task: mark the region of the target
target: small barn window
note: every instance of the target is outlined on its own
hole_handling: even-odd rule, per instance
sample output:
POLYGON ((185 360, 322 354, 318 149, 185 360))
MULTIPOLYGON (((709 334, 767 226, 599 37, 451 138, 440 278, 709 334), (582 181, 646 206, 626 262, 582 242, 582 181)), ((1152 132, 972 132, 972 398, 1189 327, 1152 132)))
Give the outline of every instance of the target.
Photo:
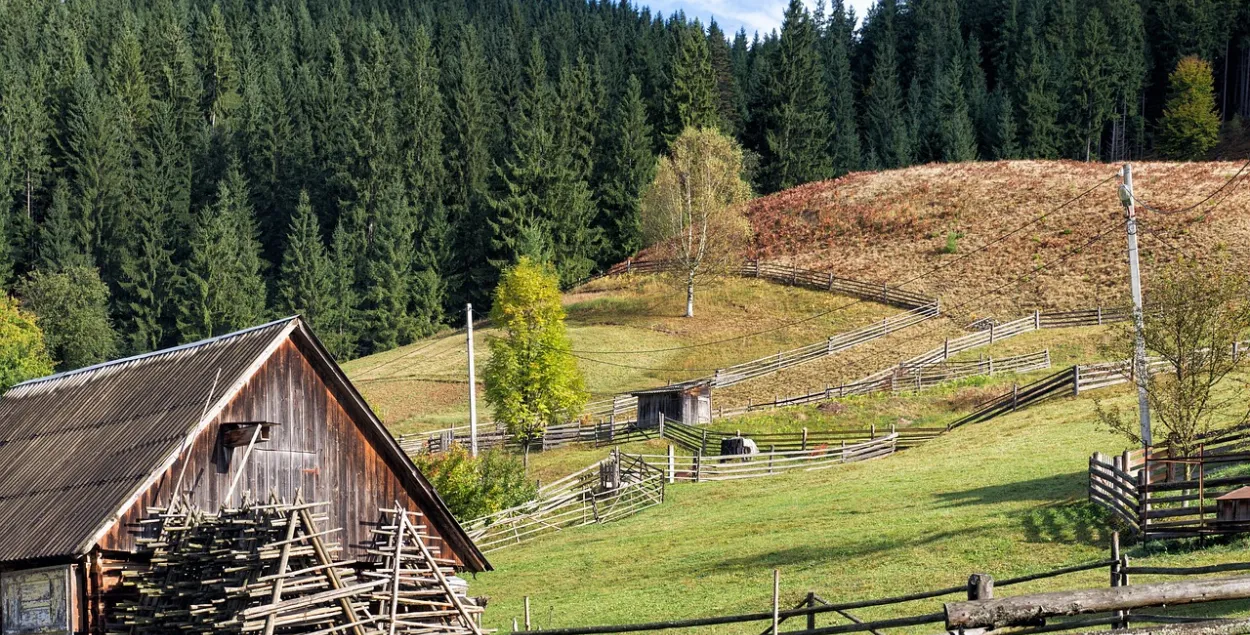
POLYGON ((72 633, 73 601, 73 566, 64 566, 14 571, 0 573, 0 632, 4 635, 59 635, 72 633))

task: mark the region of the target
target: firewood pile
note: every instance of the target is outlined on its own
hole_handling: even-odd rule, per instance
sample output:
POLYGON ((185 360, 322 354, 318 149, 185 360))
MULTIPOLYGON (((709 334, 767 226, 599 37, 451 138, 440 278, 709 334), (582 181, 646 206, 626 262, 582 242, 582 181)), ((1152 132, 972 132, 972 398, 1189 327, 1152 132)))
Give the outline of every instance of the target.
POLYGON ((433 557, 428 545, 431 539, 420 515, 400 508, 381 510, 372 545, 362 551, 360 560, 342 560, 342 546, 332 541, 339 530, 325 528, 327 516, 317 511, 326 504, 297 501, 289 504, 271 499, 267 504, 250 504, 213 513, 184 508, 152 509, 152 521, 160 528, 144 543, 151 556, 150 569, 126 573, 123 582, 135 599, 118 604, 109 632, 115 635, 154 635, 175 632, 206 635, 220 633, 302 635, 482 634, 478 621, 481 610, 451 583, 452 561, 433 557))

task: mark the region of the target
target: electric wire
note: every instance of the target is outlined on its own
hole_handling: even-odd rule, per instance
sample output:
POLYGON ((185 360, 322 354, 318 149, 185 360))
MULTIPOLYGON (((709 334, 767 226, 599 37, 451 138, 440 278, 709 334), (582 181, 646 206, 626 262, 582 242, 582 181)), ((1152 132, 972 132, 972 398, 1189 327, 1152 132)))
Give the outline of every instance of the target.
POLYGON ((1194 210, 1210 201, 1222 192, 1228 189, 1228 194, 1215 203, 1216 207, 1231 195, 1236 184, 1241 183, 1238 179, 1250 169, 1250 160, 1246 161, 1236 173, 1218 188, 1196 203, 1185 208, 1168 210, 1141 199, 1135 192, 1132 196, 1133 201, 1149 211, 1166 216, 1184 214, 1194 210))

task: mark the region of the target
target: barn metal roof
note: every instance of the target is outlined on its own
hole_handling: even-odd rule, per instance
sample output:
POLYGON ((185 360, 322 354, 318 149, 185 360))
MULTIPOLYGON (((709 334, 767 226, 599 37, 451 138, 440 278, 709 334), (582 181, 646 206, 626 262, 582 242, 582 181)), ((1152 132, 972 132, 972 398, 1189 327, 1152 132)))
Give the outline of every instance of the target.
POLYGON ((213 339, 34 380, 17 385, 0 398, 0 529, 0 562, 72 556, 85 553, 116 512, 136 495, 152 475, 174 458, 209 410, 221 403, 300 321, 289 318, 213 339))

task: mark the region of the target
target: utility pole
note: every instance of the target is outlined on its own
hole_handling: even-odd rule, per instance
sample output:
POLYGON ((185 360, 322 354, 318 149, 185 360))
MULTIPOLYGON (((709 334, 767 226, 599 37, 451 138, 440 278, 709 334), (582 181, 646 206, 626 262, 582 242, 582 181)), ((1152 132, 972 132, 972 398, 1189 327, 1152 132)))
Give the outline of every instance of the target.
POLYGON ((476 391, 473 328, 473 315, 472 304, 468 303, 466 311, 468 362, 469 396, 470 404, 470 448, 471 456, 476 458, 478 454, 476 391))
POLYGON ((1127 212, 1127 233, 1131 296, 1133 303, 1132 318, 1134 322, 1135 337, 1133 369, 1138 391, 1140 434, 1144 448, 1152 445, 1152 440, 1147 388, 1148 372, 1145 353, 1143 305, 1137 239, 1137 227, 1133 189, 1131 164, 1126 163, 1121 173, 1122 181, 1120 189, 1120 196, 1127 212))

